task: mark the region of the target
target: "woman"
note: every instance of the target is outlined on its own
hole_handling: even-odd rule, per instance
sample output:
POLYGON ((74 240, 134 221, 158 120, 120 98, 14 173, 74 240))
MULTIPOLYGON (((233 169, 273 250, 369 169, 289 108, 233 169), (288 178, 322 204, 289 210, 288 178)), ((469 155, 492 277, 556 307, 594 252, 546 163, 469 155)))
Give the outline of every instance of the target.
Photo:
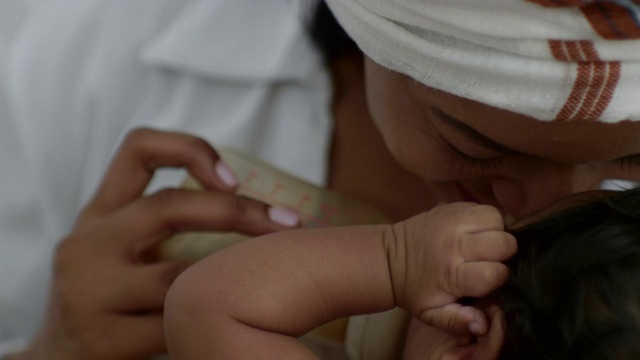
MULTIPOLYGON (((516 218, 529 214, 568 194, 595 188, 606 178, 632 179, 638 175, 634 159, 637 152, 638 121, 637 92, 631 88, 638 70, 632 54, 637 54, 637 25, 628 19, 639 10, 637 5, 598 1, 565 6, 535 1, 475 4, 466 1, 440 2, 381 2, 375 1, 337 2, 329 1, 341 23, 369 57, 366 64, 368 97, 371 113, 397 160, 425 180, 450 182, 467 199, 494 205, 516 218), (619 57, 615 55, 622 46, 629 56, 619 57), (609 24, 602 21, 605 15, 614 18, 609 24)), ((409 331, 410 339, 428 339, 431 331, 414 321, 409 331)), ((427 342, 413 341, 407 348, 407 354, 424 354, 427 342)))
MULTIPOLYGON (((264 66, 250 77, 251 91, 232 113, 218 114, 229 123, 251 125, 232 133, 249 144, 261 144, 250 130, 262 116, 272 119, 290 118, 302 113, 281 112, 296 105, 267 106, 265 101, 274 90, 300 107, 300 99, 316 99, 303 109, 326 109, 301 114, 307 127, 299 131, 300 137, 285 136, 297 122, 291 120, 279 126, 271 124, 263 134, 290 141, 273 152, 261 147, 262 155, 277 162, 282 154, 296 153, 298 161, 290 161, 287 169, 294 169, 307 156, 316 155, 307 167, 322 169, 328 142, 328 114, 332 113, 335 123, 327 175, 315 173, 317 179, 325 179, 328 185, 371 203, 399 220, 440 203, 464 199, 495 205, 508 216, 517 218, 537 211, 560 197, 599 186, 602 180, 613 178, 638 179, 634 155, 640 152, 638 122, 640 117, 633 87, 637 73, 628 57, 635 51, 633 39, 625 43, 625 51, 615 51, 622 44, 599 33, 598 6, 616 10, 621 20, 638 6, 605 1, 566 7, 547 7, 536 2, 482 3, 482 8, 467 1, 446 2, 406 2, 405 8, 392 1, 361 1, 331 4, 337 17, 368 57, 349 51, 331 60, 332 98, 319 67, 296 67, 287 61, 275 61, 280 72, 266 84, 261 76, 271 72, 264 66), (446 60, 459 60, 459 66, 451 69, 415 50, 429 48, 446 60), (515 29, 530 29, 535 41, 522 43, 515 29), (501 18, 509 23, 477 32, 472 25, 499 24, 501 18), (562 35, 557 58, 553 57, 554 31, 562 35), (319 132, 308 119, 323 113, 319 132), (544 26, 525 26, 529 18, 544 21, 544 26), (299 148, 307 148, 307 155, 297 153, 299 148), (600 53, 596 59, 589 43, 600 53), (582 38, 606 40, 579 42, 582 38), (509 36, 495 36, 500 30, 509 36)), ((74 216, 71 209, 89 198, 113 149, 113 141, 134 125, 153 124, 197 132, 215 144, 235 142, 233 136, 217 139, 211 108, 202 106, 214 98, 229 106, 239 85, 247 84, 242 72, 232 79, 218 77, 216 85, 228 85, 224 94, 199 92, 207 82, 197 76, 223 73, 211 71, 206 43, 212 39, 200 37, 199 47, 185 40, 202 33, 222 34, 206 26, 223 24, 238 7, 221 5, 224 1, 203 4, 172 2, 150 14, 142 3, 80 3, 70 34, 84 34, 85 55, 70 62, 47 60, 52 64, 86 71, 70 73, 78 76, 59 99, 29 107, 27 92, 15 95, 21 121, 58 127, 62 121, 71 121, 93 135, 77 137, 90 151, 79 152, 65 148, 62 153, 75 156, 77 164, 89 164, 77 173, 84 181, 80 198, 74 186, 65 193, 46 188, 48 206, 62 202, 67 210, 53 213, 56 237, 66 232, 74 216), (140 70, 136 61, 141 44, 148 44, 141 58, 159 68, 173 71, 136 77, 135 85, 126 82, 140 70), (95 35, 103 41, 126 38, 129 52, 102 54, 99 47, 92 47, 95 35), (128 17, 124 25, 99 31, 86 13, 128 17), (140 19, 159 19, 130 34, 140 19), (131 89, 125 93, 102 94, 103 89, 131 89), (161 32, 164 36, 150 43, 148 36, 161 32), (96 163, 82 159, 86 154, 96 155, 96 163), (171 32, 158 30, 169 21, 171 32), (198 119, 190 124, 174 120, 179 119, 198 119), (89 127, 86 119, 95 119, 95 127, 89 127), (216 22, 206 17, 217 13, 216 22), (231 11, 220 17, 220 9, 231 11)), ((90 333, 100 340, 101 329, 85 319, 107 312, 108 307, 93 306, 88 311, 65 313, 62 318, 84 330, 65 332, 79 346, 61 349, 45 335, 35 344, 51 354, 60 349, 67 357, 87 358, 86 345, 97 358, 103 349, 91 348, 90 333)), ((141 356, 162 350, 160 331, 136 335, 149 340, 132 342, 115 330, 108 355, 113 358, 141 356)), ((52 156, 38 159, 44 169, 57 168, 60 151, 48 151, 50 133, 45 132, 39 153, 52 156)), ((34 71, 15 72, 30 75, 14 81, 44 92, 46 79, 34 71)), ((99 298, 117 284, 109 281, 99 285, 91 276, 89 291, 99 298)), ((283 27, 282 38, 297 40, 302 27, 283 27)), ((275 22, 265 22, 267 28, 286 23, 269 11, 275 22)), ((257 3, 237 2, 251 15, 257 3)), ((125 210, 129 202, 142 200, 131 195, 116 210, 125 210)), ((301 49, 294 40, 276 49, 301 49)), ((29 60, 32 53, 24 49, 14 58, 29 60)), ((60 321, 49 321, 44 328, 63 328, 60 321)), ((419 335, 427 330, 414 324, 409 331, 419 335)), ((220 203, 221 214, 233 214, 232 208, 220 203)), ((155 310, 165 294, 159 291, 153 302, 155 310)), ((296 53, 282 51, 286 59, 300 59, 296 53)), ((70 259, 99 257, 97 252, 70 259)), ((231 47, 219 53, 232 54, 239 49, 231 47)), ((624 36, 635 33, 622 25, 624 36)), ((195 226, 185 220, 181 230, 195 226)), ((54 294, 51 313, 58 309, 54 294)), ((256 233, 277 229, 263 226, 256 233)), ((220 226, 212 218, 208 228, 220 226)), ((257 51, 252 58, 266 60, 257 51)), ((58 285, 65 275, 56 273, 58 285)), ((87 238, 72 232, 70 238, 87 238)), ((84 227, 82 217, 75 230, 84 227)), ((210 163, 216 158, 207 150, 210 163)), ((42 72, 59 76, 65 72, 42 72)), ((83 303, 87 299, 66 297, 83 303)), ((420 346, 411 343, 408 352, 420 346)), ((166 230, 161 220, 155 225, 166 230)), ((252 46, 266 43, 257 39, 252 46)))

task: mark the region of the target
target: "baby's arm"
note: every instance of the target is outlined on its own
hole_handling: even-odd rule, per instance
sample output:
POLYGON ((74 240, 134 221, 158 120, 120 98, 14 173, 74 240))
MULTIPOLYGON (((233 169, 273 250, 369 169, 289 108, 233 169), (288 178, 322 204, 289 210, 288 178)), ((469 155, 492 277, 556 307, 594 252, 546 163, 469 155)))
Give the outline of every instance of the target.
POLYGON ((166 332, 171 357, 178 359, 294 359, 314 358, 295 338, 330 320, 355 313, 383 311, 395 306, 388 269, 384 238, 389 228, 385 226, 352 227, 288 231, 247 241, 210 256, 186 271, 173 285, 166 302, 166 332))
POLYGON ((270 359, 294 359, 315 358, 295 338, 330 320, 349 315, 382 311, 398 305, 431 324, 448 323, 452 316, 459 318, 457 325, 467 326, 473 321, 484 327, 484 317, 473 311, 460 312, 460 306, 450 305, 461 296, 481 296, 498 286, 506 277, 506 267, 493 261, 504 260, 514 252, 510 236, 502 231, 502 220, 495 208, 486 215, 488 207, 468 204, 455 204, 442 207, 392 226, 368 226, 289 231, 265 236, 229 248, 198 263, 181 275, 171 289, 166 302, 166 332, 170 354, 176 359, 270 359), (496 252, 478 250, 476 244, 466 244, 470 238, 479 236, 481 242, 500 245, 490 245, 496 252), (459 282, 458 277, 470 278, 459 282), (478 263, 469 261, 484 260, 478 263))

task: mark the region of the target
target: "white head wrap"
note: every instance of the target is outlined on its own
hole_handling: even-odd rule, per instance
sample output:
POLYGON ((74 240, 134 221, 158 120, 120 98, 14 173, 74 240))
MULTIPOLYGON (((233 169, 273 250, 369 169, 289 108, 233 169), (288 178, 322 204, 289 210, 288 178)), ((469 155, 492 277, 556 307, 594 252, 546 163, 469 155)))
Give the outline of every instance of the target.
POLYGON ((546 121, 593 121, 614 122, 640 119, 640 0, 367 0, 326 0, 337 19, 365 54, 381 65, 411 77, 425 85, 467 98, 546 121))

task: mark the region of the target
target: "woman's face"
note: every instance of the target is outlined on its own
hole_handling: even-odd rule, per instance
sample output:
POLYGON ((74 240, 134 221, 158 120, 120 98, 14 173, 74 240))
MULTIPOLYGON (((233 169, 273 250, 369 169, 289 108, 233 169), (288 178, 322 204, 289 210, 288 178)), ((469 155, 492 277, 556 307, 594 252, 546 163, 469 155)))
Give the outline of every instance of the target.
POLYGON ((442 201, 469 200, 497 206, 510 216, 521 218, 545 207, 566 195, 599 188, 604 179, 640 180, 640 121, 626 121, 615 124, 592 122, 545 122, 435 90, 366 59, 367 98, 372 116, 392 153, 400 163, 423 179, 442 183, 444 191, 438 195, 442 201))

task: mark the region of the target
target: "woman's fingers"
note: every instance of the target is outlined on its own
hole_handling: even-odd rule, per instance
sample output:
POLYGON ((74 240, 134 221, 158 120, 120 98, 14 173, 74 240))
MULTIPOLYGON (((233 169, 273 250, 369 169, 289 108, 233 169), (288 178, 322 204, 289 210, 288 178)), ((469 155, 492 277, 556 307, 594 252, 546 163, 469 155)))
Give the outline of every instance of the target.
POLYGON ((144 311, 161 311, 164 305, 164 299, 169 288, 173 282, 191 263, 179 261, 148 264, 138 264, 124 265, 114 270, 111 275, 113 278, 113 285, 98 298, 104 300, 105 307, 112 309, 118 313, 134 313, 144 311))
POLYGON ((89 206, 90 209, 100 211, 111 211, 128 203, 141 195, 148 184, 155 170, 161 167, 185 167, 205 188, 229 191, 235 188, 234 178, 228 168, 220 162, 218 156, 213 148, 202 139, 182 133, 166 132, 147 129, 138 129, 130 133, 123 142, 118 153, 114 157, 99 189, 89 206))
POLYGON ((101 359, 147 359, 151 358, 155 355, 166 353, 166 345, 164 340, 163 317, 161 313, 150 313, 146 315, 129 316, 127 315, 114 315, 104 319, 109 326, 103 329, 101 342, 94 345, 98 350, 101 359))
POLYGON ((209 191, 197 191, 177 189, 167 189, 148 197, 140 198, 112 216, 109 222, 102 225, 102 235, 97 245, 104 252, 116 253, 131 256, 149 249, 177 232, 186 231, 234 231, 254 235, 260 235, 297 226, 295 214, 281 208, 275 213, 271 207, 258 201, 228 193, 209 191), (282 213, 291 217, 287 219, 282 213), (289 220, 289 224, 282 220, 289 220))
POLYGON ((137 130, 127 137, 115 156, 102 184, 97 193, 78 219, 72 232, 61 242, 56 251, 53 282, 45 329, 51 329, 37 341, 33 348, 49 348, 51 357, 92 359, 148 358, 165 350, 162 320, 162 310, 168 289, 175 279, 189 264, 181 262, 159 261, 147 259, 160 242, 179 231, 235 231, 257 235, 289 228, 297 224, 296 216, 281 209, 277 211, 260 202, 236 196, 233 192, 235 185, 233 175, 221 164, 215 151, 204 141, 188 135, 150 130, 137 130), (204 187, 204 191, 177 189, 166 190, 150 195, 143 194, 155 170, 163 166, 186 167, 204 187))

